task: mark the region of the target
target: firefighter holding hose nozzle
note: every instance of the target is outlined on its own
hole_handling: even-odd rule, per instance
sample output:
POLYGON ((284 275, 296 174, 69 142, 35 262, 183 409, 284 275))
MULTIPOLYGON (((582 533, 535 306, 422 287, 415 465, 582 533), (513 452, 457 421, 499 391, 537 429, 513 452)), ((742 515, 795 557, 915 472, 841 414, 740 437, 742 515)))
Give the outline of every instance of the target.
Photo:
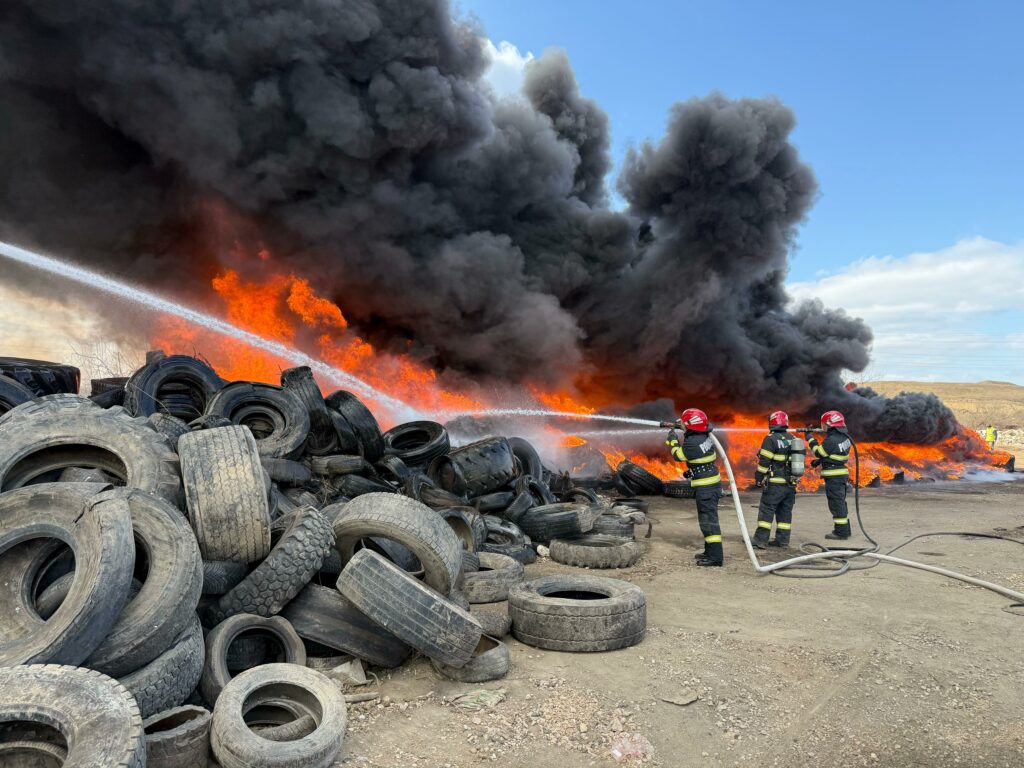
POLYGON ((752 539, 753 546, 762 549, 772 546, 785 548, 789 546, 792 524, 792 515, 796 497, 796 486, 802 473, 803 461, 803 441, 790 435, 788 414, 783 411, 776 411, 769 416, 769 434, 764 438, 759 451, 754 485, 764 489, 759 504, 757 528, 752 539), (774 540, 769 541, 773 520, 776 528, 774 540))
POLYGON ((837 411, 828 411, 821 416, 821 427, 825 434, 824 440, 820 444, 810 431, 805 432, 809 450, 815 458, 811 466, 821 466, 821 475, 824 479, 827 502, 833 521, 833 531, 824 537, 828 540, 845 540, 851 538, 851 531, 846 500, 849 475, 848 463, 852 442, 848 433, 844 415, 837 411))
POLYGON ((711 427, 706 413, 698 409, 691 408, 683 411, 679 425, 685 429, 682 444, 674 428, 669 431, 666 443, 674 460, 687 463, 688 470, 683 475, 690 480, 695 493, 699 526, 704 539, 704 551, 696 555, 696 565, 704 567, 719 567, 723 565, 722 535, 718 517, 718 506, 722 491, 721 479, 717 465, 717 454, 714 443, 710 436, 711 427))

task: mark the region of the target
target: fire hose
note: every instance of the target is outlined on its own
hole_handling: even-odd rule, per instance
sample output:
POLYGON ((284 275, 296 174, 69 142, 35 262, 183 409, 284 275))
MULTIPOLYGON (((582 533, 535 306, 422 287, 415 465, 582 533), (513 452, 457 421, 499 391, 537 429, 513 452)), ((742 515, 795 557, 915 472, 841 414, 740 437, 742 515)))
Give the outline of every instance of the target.
POLYGON ((726 451, 716 436, 710 432, 711 438, 724 461, 729 479, 741 535, 752 564, 758 573, 792 577, 817 578, 840 576, 851 569, 853 559, 866 558, 874 561, 866 568, 884 562, 913 568, 933 573, 987 589, 1015 601, 1011 607, 1024 606, 1024 594, 1000 585, 946 569, 894 556, 891 553, 919 538, 930 535, 962 535, 995 538, 1022 543, 1013 539, 987 534, 978 534, 967 532, 942 532, 931 534, 921 534, 906 541, 887 553, 880 553, 878 543, 870 537, 863 525, 859 503, 859 460, 856 444, 852 444, 855 460, 854 503, 856 516, 860 529, 872 546, 864 548, 832 549, 815 544, 820 550, 766 565, 760 563, 754 550, 744 517, 736 480, 726 451), (820 570, 823 566, 827 568, 829 563, 836 565, 825 573, 813 574, 796 574, 783 572, 790 569, 809 569, 820 570))

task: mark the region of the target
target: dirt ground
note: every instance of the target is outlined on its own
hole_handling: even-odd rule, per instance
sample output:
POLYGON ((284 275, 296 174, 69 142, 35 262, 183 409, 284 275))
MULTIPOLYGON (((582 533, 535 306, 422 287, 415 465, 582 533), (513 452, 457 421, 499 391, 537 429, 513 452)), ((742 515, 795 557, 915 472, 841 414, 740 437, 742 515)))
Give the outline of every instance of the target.
MULTIPOLYGON (((612 653, 589 655, 539 651, 509 639, 513 665, 506 680, 474 686, 443 680, 423 658, 381 678, 381 702, 350 706, 348 737, 339 765, 390 768, 497 765, 518 768, 636 765, 630 758, 617 764, 608 750, 622 734, 640 734, 654 747, 646 766, 909 766, 1016 767, 1024 764, 1024 617, 1004 610, 1010 602, 996 594, 919 571, 889 565, 832 579, 797 580, 755 575, 743 551, 732 505, 721 508, 727 561, 724 569, 699 569, 691 563, 699 540, 692 500, 652 499, 653 537, 636 567, 611 574, 641 585, 648 598, 648 635, 641 645, 612 653), (451 702, 462 693, 501 689, 505 700, 475 712, 451 702)), ((1002 533, 1024 541, 1024 481, 982 484, 884 488, 861 493, 866 524, 887 550, 918 532, 967 530, 1002 533)), ((1024 590, 1024 548, 1008 542, 935 536, 909 545, 901 554, 1024 590)), ((800 496, 794 522, 794 543, 819 540, 831 528, 822 495, 800 496)), ((527 568, 528 577, 564 568, 544 560, 527 568)), ((743 496, 748 522, 754 520, 755 496, 743 496)))

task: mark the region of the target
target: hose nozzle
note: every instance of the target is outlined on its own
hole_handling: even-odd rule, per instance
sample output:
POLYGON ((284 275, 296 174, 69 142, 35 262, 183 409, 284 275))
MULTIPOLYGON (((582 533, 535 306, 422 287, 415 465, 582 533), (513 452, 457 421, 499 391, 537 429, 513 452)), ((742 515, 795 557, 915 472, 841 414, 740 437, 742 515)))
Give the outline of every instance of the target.
POLYGON ((666 421, 660 422, 659 426, 663 428, 676 429, 682 429, 682 423, 681 419, 672 422, 666 421))

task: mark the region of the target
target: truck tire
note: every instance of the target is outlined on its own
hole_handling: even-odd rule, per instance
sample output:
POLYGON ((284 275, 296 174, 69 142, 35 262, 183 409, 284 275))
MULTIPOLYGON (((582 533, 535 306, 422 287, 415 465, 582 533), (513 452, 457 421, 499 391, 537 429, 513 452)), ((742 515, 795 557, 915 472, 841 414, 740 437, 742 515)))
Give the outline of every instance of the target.
POLYGON ((411 551, 422 564, 425 582, 443 595, 449 594, 461 572, 461 542, 450 527, 435 512, 419 502, 396 494, 374 493, 361 496, 347 503, 337 515, 333 526, 337 550, 346 564, 351 560, 361 539, 369 537, 383 537, 394 541, 411 551))
POLYGON ((78 368, 68 365, 36 360, 6 357, 0 357, 0 375, 13 379, 34 393, 36 397, 63 393, 78 394, 80 386, 80 372, 78 368))
POLYGON ((209 756, 209 735, 212 716, 205 708, 193 705, 185 705, 158 713, 143 721, 147 756, 145 768, 207 768, 209 756))
POLYGON ((460 540, 464 550, 475 551, 477 545, 473 519, 469 515, 477 516, 475 510, 468 508, 451 507, 437 510, 437 514, 444 520, 460 540))
POLYGON ((177 451, 177 444, 180 437, 190 431, 188 424, 179 418, 167 413, 156 413, 149 416, 148 420, 153 429, 165 437, 173 449, 177 451))
POLYGON ((270 552, 270 514, 258 449, 251 433, 245 426, 230 426, 185 434, 179 441, 179 453, 191 523, 204 560, 228 560, 245 564, 261 560, 270 552))
POLYGON ((432 659, 431 664, 437 672, 446 678, 462 682, 475 683, 490 681, 503 678, 507 674, 510 663, 510 657, 508 647, 498 639, 482 635, 480 640, 470 660, 460 668, 452 667, 432 659))
POLYGON ((695 490, 691 485, 689 480, 684 479, 682 480, 675 480, 666 482, 664 488, 664 496, 674 498, 695 498, 695 490))
POLYGON ((175 506, 181 506, 182 490, 178 458, 164 437, 153 430, 146 420, 131 418, 121 407, 103 409, 75 396, 63 395, 29 402, 0 417, 0 491, 7 491, 35 483, 56 480, 62 470, 69 467, 99 468, 116 479, 118 483, 160 496, 175 506))
POLYGON ((509 589, 524 580, 524 569, 522 564, 513 558, 504 555, 491 553, 479 553, 480 567, 478 571, 463 574, 463 584, 462 589, 471 604, 480 604, 507 601, 509 589))
POLYGON ((372 620, 407 644, 432 658, 454 667, 463 666, 469 661, 483 631, 477 621, 466 611, 453 604, 379 555, 368 550, 359 550, 350 560, 338 580, 338 590, 372 620))
POLYGON ((291 458, 300 455, 310 429, 309 417, 304 405, 296 394, 288 390, 271 385, 249 382, 234 382, 224 387, 214 395, 208 404, 205 415, 216 415, 229 419, 233 424, 247 427, 254 436, 261 458, 291 458))
POLYGON ((591 528, 593 524, 593 517, 586 514, 590 505, 571 503, 557 503, 549 505, 535 507, 520 517, 517 525, 533 541, 545 543, 557 538, 570 538, 578 536, 591 528))
POLYGON ((349 600, 335 589, 309 584, 282 611, 281 616, 289 620, 300 637, 356 657, 370 664, 387 668, 399 667, 411 653, 410 647, 372 621, 349 600))
MULTIPOLYGON (((127 689, 113 679, 94 671, 75 667, 55 665, 28 665, 0 669, 0 720, 35 724, 59 730, 68 748, 66 760, 56 764, 70 766, 110 766, 114 768, 145 768, 146 758, 142 721, 138 706, 127 689)), ((55 765, 44 757, 39 765, 55 765)))
POLYGON ((204 665, 204 651, 202 627, 197 616, 193 616, 193 622, 173 642, 166 651, 148 664, 120 678, 120 682, 133 694, 144 718, 180 705, 198 685, 204 665))
POLYGON ((549 650, 572 652, 599 652, 629 647, 642 641, 646 628, 646 603, 643 590, 624 581, 593 576, 571 575, 554 575, 531 580, 512 587, 509 593, 509 607, 513 635, 524 644, 549 650))
POLYGON ((629 460, 622 460, 615 469, 634 492, 643 495, 662 495, 664 491, 664 483, 661 479, 629 460))
POLYGON ((327 397, 325 401, 328 407, 339 414, 355 436, 360 448, 360 452, 364 459, 371 464, 376 463, 384 454, 384 443, 382 434, 378 423, 374 416, 356 396, 343 390, 338 390, 327 397))
POLYGON ((334 546, 334 535, 328 522, 317 509, 304 507, 291 514, 283 532, 268 556, 237 585, 204 611, 207 624, 218 624, 230 616, 246 613, 267 617, 277 614, 314 578, 334 546))
POLYGON ((171 355, 147 364, 134 373, 125 386, 125 409, 134 416, 148 417, 156 413, 167 413, 186 422, 192 421, 205 413, 209 400, 226 384, 210 366, 194 357, 182 355, 171 355))
POLYGON ((550 556, 553 561, 576 567, 599 569, 628 568, 638 562, 642 551, 639 544, 632 540, 600 534, 589 534, 570 541, 556 539, 550 543, 550 556))
POLYGON ((309 417, 309 432, 303 447, 303 453, 315 456, 330 454, 336 450, 338 438, 329 410, 310 368, 307 365, 284 370, 281 376, 281 385, 296 395, 302 403, 309 417))
POLYGON ((277 645, 283 663, 306 665, 306 651, 301 639, 288 621, 278 616, 267 618, 249 614, 238 614, 220 623, 207 634, 205 642, 205 664, 201 672, 200 689, 206 702, 211 705, 215 705, 224 688, 232 678, 227 662, 229 647, 244 635, 261 638, 271 646, 277 645))
MULTIPOLYGON (((58 537, 75 549, 76 576, 67 598, 49 621, 43 621, 33 612, 21 610, 22 591, 11 595, 16 579, 4 579, 2 600, 5 605, 6 636, 0 643, 0 666, 43 663, 80 665, 101 643, 121 612, 128 597, 135 555, 129 506, 125 500, 106 493, 94 493, 103 486, 56 483, 29 487, 0 495, 0 564, 13 547, 24 553, 35 544, 29 539, 58 537)), ((17 574, 31 583, 33 576, 26 574, 17 574)))
POLYGON ((104 377, 106 378, 90 379, 90 399, 109 392, 119 390, 123 391, 130 377, 104 377))
POLYGON ((329 768, 342 748, 346 725, 346 706, 344 697, 335 683, 324 675, 311 669, 290 664, 269 664, 242 673, 226 685, 214 710, 211 734, 211 747, 218 762, 224 768, 329 768), (282 691, 295 698, 297 702, 316 723, 316 728, 308 735, 293 741, 273 742, 254 734, 244 719, 247 710, 264 702, 282 696, 282 691))
POLYGON ((441 487, 459 494, 463 489, 456 487, 458 478, 465 487, 464 492, 471 497, 477 497, 501 489, 516 478, 517 474, 514 455, 507 439, 503 437, 490 437, 453 450, 450 454, 450 460, 457 470, 453 478, 449 480, 446 473, 441 473, 441 487))
POLYGON ((17 406, 35 399, 34 393, 14 379, 6 376, 0 375, 0 414, 6 413, 17 406))
POLYGON ((424 467, 439 456, 448 454, 451 448, 447 430, 441 424, 431 421, 415 421, 399 425, 383 433, 384 452, 388 455, 398 456, 408 467, 424 467))

